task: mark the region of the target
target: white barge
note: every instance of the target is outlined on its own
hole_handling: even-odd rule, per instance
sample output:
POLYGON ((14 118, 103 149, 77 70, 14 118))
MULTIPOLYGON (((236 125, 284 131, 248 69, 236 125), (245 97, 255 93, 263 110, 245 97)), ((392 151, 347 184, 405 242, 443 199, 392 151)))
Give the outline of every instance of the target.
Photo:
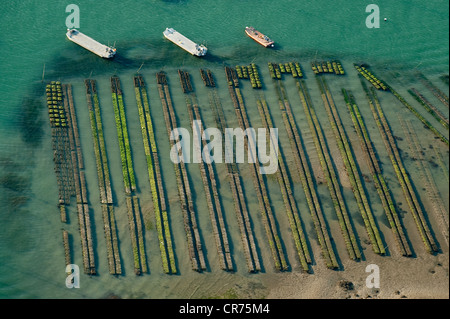
POLYGON ((116 53, 116 49, 102 44, 88 36, 75 29, 68 29, 66 35, 69 40, 94 53, 99 56, 103 58, 107 58, 108 59, 113 57, 116 53))
POLYGON ((207 49, 204 45, 200 45, 187 38, 172 28, 166 28, 166 29, 163 33, 164 37, 177 45, 185 50, 191 54, 195 56, 202 56, 206 55, 207 51, 207 49))

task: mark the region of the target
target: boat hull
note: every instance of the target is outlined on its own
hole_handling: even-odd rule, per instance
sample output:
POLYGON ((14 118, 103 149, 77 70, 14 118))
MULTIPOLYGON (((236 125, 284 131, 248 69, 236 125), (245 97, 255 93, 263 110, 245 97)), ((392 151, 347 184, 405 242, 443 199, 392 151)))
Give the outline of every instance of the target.
POLYGON ((256 30, 252 27, 246 27, 245 31, 248 36, 254 40, 254 41, 267 48, 268 47, 274 47, 274 41, 273 41, 269 38, 260 32, 256 30))

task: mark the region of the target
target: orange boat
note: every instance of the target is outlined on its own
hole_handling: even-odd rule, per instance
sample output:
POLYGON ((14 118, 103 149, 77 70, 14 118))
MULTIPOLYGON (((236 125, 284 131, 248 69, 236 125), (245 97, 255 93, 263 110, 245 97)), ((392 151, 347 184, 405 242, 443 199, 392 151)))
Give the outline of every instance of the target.
POLYGON ((246 34, 254 40, 265 47, 273 47, 274 45, 274 40, 273 42, 270 38, 256 30, 252 27, 246 27, 245 30, 246 34))

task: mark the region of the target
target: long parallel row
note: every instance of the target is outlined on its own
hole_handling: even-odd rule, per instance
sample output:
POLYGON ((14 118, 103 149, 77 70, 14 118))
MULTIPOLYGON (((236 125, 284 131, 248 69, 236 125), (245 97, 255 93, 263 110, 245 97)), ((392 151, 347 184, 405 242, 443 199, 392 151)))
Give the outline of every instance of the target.
POLYGON ((62 87, 64 99, 63 98, 68 121, 71 132, 68 136, 72 138, 71 146, 73 146, 71 152, 74 176, 75 187, 77 202, 77 208, 82 250, 84 268, 84 272, 88 274, 95 275, 96 273, 94 249, 93 246, 91 221, 89 211, 89 207, 87 199, 87 191, 84 171, 84 167, 81 150, 77 120, 73 100, 71 85, 63 85, 62 87))
POLYGON ((354 158, 353 153, 344 128, 341 121, 331 94, 328 88, 325 78, 321 77, 317 77, 319 87, 324 105, 341 154, 351 186, 368 234, 370 240, 372 244, 373 251, 378 254, 385 254, 384 244, 381 239, 380 232, 374 218, 372 210, 369 204, 365 190, 359 173, 359 169, 356 161, 354 158))
POLYGON ((443 113, 441 112, 433 105, 421 94, 414 88, 411 89, 407 91, 431 114, 437 121, 439 121, 448 131, 449 127, 449 120, 445 117, 443 113))
POLYGON ((421 73, 417 73, 417 75, 416 75, 425 86, 432 92, 434 96, 440 100, 445 106, 449 107, 449 97, 436 86, 427 78, 422 74, 421 73))
MULTIPOLYGON (((210 161, 206 162, 200 159, 199 164, 209 211, 210 217, 219 257, 219 261, 221 269, 231 271, 233 270, 233 266, 227 232, 219 194, 215 177, 214 167, 210 161)), ((193 92, 189 73, 178 69, 182 88, 191 88, 190 90, 183 89, 184 93, 191 93, 185 97, 187 109, 192 127, 195 132, 194 136, 202 137, 203 133, 203 123, 199 109, 197 98, 195 92, 193 92)), ((203 150, 207 148, 207 144, 206 139, 201 138, 203 150)), ((199 144, 200 149, 193 150, 197 156, 202 154, 201 148, 199 144)))
POLYGON ((381 108, 381 106, 374 90, 369 90, 364 81, 361 81, 367 97, 371 111, 384 142, 387 151, 406 199, 415 221, 427 251, 431 253, 439 251, 437 245, 430 230, 419 200, 401 159, 398 149, 386 118, 381 108))
POLYGON ((298 91, 314 141, 324 175, 327 181, 328 186, 338 219, 350 258, 354 260, 361 259, 361 252, 358 245, 350 219, 340 188, 340 184, 337 178, 329 152, 321 128, 316 115, 306 86, 304 80, 297 81, 297 85, 298 91))
MULTIPOLYGON (((261 271, 261 268, 255 242, 250 218, 244 196, 238 168, 235 162, 229 163, 227 161, 226 165, 230 187, 232 192, 237 220, 239 225, 243 247, 246 258, 248 271, 251 272, 257 272, 261 271)), ((209 98, 210 107, 214 116, 215 121, 218 128, 222 133, 224 135, 227 126, 219 96, 215 87, 210 83, 215 83, 210 70, 206 70, 205 72, 208 76, 209 81, 204 81, 205 86, 210 87, 209 98)), ((229 155, 233 150, 227 150, 229 155)))
POLYGON ((66 113, 63 106, 63 97, 61 83, 58 81, 53 81, 46 85, 46 91, 48 111, 51 129, 54 169, 57 181, 59 197, 58 205, 60 212, 61 221, 66 224, 67 218, 66 205, 70 205, 70 197, 75 195, 75 190, 73 168, 71 160, 71 150, 72 148, 70 143, 72 140, 68 136, 71 131, 68 130, 68 125, 66 113))
POLYGON ((110 274, 118 275, 122 273, 118 243, 116 224, 114 212, 110 176, 103 132, 99 101, 96 86, 96 81, 87 79, 85 81, 87 102, 91 126, 98 178, 100 194, 100 199, 104 225, 104 229, 107 248, 107 255, 110 274))
POLYGON ((397 99, 415 115, 422 123, 440 139, 448 146, 449 146, 449 142, 447 138, 440 132, 427 120, 420 114, 419 114, 417 110, 412 106, 397 92, 392 88, 390 87, 391 92, 392 92, 397 99))
MULTIPOLYGON (((379 80, 386 86, 386 91, 390 91, 399 101, 403 105, 411 111, 424 125, 440 139, 449 147, 449 142, 447 138, 438 130, 426 119, 409 103, 392 87, 387 84, 383 81, 379 80)), ((420 77, 424 82, 437 96, 441 97, 435 88, 431 86, 433 85, 422 76, 420 77)), ((364 67, 365 72, 371 72, 364 67)), ((359 75, 360 79, 361 79, 362 75, 359 75)), ((366 80, 369 80, 366 76, 366 80)), ((448 102, 447 105, 448 107, 448 102)))
MULTIPOLYGON (((263 176, 259 172, 259 168, 256 159, 256 144, 251 135, 245 140, 245 144, 254 165, 250 165, 255 189, 259 203, 260 209, 265 227, 266 232, 274 261, 276 270, 287 270, 288 266, 284 254, 280 239, 271 207, 263 176)), ((227 82, 230 84, 228 85, 230 96, 232 100, 240 127, 243 131, 251 127, 249 123, 242 96, 238 87, 233 87, 233 83, 227 82)))
MULTIPOLYGON (((199 232, 196 214, 193 203, 189 181, 184 161, 179 161, 179 163, 174 163, 174 167, 177 180, 178 190, 181 203, 185 229, 187 238, 189 255, 191 260, 192 269, 196 271, 201 271, 206 269, 206 264, 199 232)), ((171 138, 173 130, 178 127, 167 80, 165 73, 162 71, 156 74, 158 89, 163 110, 166 127, 172 149, 175 145, 171 138)))
MULTIPOLYGON (((69 112, 67 101, 64 106, 61 82, 57 81, 53 81, 46 85, 46 91, 48 111, 51 129, 54 168, 58 187, 59 198, 58 205, 60 213, 61 222, 68 223, 66 206, 70 205, 70 197, 76 195, 75 190, 75 186, 73 166, 71 152, 74 148, 74 143, 72 131, 67 128, 72 124, 68 122, 67 116, 69 112)), ((65 265, 72 264, 72 255, 69 240, 70 235, 67 230, 63 229, 63 241, 65 256, 65 265)))
POLYGON ((407 238, 398 212, 395 205, 390 191, 382 173, 376 152, 369 135, 358 107, 354 98, 350 91, 343 89, 342 91, 356 131, 359 138, 366 162, 370 170, 374 184, 381 201, 386 216, 400 252, 404 256, 411 256, 412 252, 407 238))
POLYGON ((164 273, 175 273, 177 272, 170 228, 168 218, 165 195, 161 176, 161 172, 158 155, 156 141, 154 133, 146 87, 143 77, 139 75, 134 77, 135 94, 137 103, 145 153, 153 202, 153 208, 155 215, 158 238, 161 254, 163 269, 164 273))
MULTIPOLYGON (((305 272, 309 272, 309 265, 312 262, 308 246, 304 232, 304 227, 299 214, 293 194, 292 188, 286 168, 281 148, 282 147, 278 146, 278 157, 277 157, 279 168, 277 171, 277 178, 279 183, 286 209, 286 213, 288 218, 302 269, 305 272)), ((262 93, 261 92, 261 97, 257 100, 257 104, 261 119, 268 135, 268 139, 272 138, 269 130, 273 128, 273 124, 267 104, 262 93)), ((268 145, 277 145, 277 141, 273 141, 268 145)), ((272 150, 272 152, 276 154, 275 150, 272 150)))
POLYGON ((303 188, 314 225, 317 234, 323 257, 328 268, 333 269, 340 268, 333 248, 332 241, 320 203, 313 177, 312 170, 309 164, 300 132, 297 127, 288 98, 281 81, 279 80, 274 82, 285 127, 291 144, 292 152, 297 168, 303 188))
POLYGON ((410 148, 412 155, 414 156, 418 171, 421 175, 421 181, 425 184, 425 188, 430 201, 432 204, 434 213, 438 221, 438 225, 440 226, 442 233, 447 245, 449 245, 449 214, 438 191, 429 166, 423 155, 422 147, 409 121, 406 123, 399 115, 399 120, 404 131, 405 136, 410 148))
POLYGON ((113 76, 111 79, 112 101, 114 112, 121 156, 124 186, 125 186, 126 200, 130 233, 134 260, 134 271, 136 275, 147 272, 147 264, 144 243, 143 228, 138 198, 135 194, 136 186, 129 139, 122 91, 120 85, 119 77, 113 76))
MULTIPOLYGON (((88 274, 96 274, 96 268, 85 174, 71 85, 55 86, 55 92, 47 85, 47 92, 55 155, 55 166, 60 194, 59 207, 62 221, 67 222, 66 209, 72 195, 76 197, 84 270, 88 274), (58 100, 65 106, 58 107, 58 100)), ((142 76, 134 76, 134 85, 154 209, 163 270, 166 274, 177 272, 158 155, 147 93, 142 76)), ((91 128, 110 274, 122 274, 113 204, 112 191, 98 97, 95 80, 86 79, 85 83, 87 103, 91 128)), ((144 242, 143 228, 126 119, 124 100, 118 76, 111 78, 112 101, 118 136, 128 218, 136 274, 148 272, 144 242)), ((339 268, 329 231, 323 214, 302 140, 282 81, 277 76, 273 77, 283 119, 324 259, 328 268, 339 268)), ((361 259, 362 255, 327 144, 304 79, 294 79, 340 226, 350 259, 361 259)), ((316 77, 320 93, 359 209, 375 254, 386 254, 385 248, 362 182, 358 165, 329 88, 323 77, 316 77)), ((420 235, 428 252, 439 252, 438 246, 415 188, 404 166, 388 122, 384 115, 374 88, 369 89, 361 80, 371 110, 420 235)), ((411 257, 412 251, 373 146, 353 95, 343 89, 344 97, 378 193, 401 254, 411 257)), ((270 202, 265 178, 259 171, 256 142, 250 133, 244 143, 253 161, 251 171, 265 230, 276 269, 285 271, 289 268, 270 202)), ((213 164, 200 160, 200 168, 221 269, 234 270, 226 226, 213 164)), ((184 161, 174 164, 192 268, 197 271, 206 270, 206 263, 192 197, 188 173, 184 161)), ((296 204, 282 149, 278 148, 277 178, 302 270, 308 272, 312 261, 300 216, 296 204)), ((245 255, 249 272, 258 272, 261 268, 237 165, 232 163, 226 163, 245 255)), ((423 182, 448 246, 448 212, 440 197, 429 168, 424 160, 420 144, 410 124, 400 119, 406 138, 423 178, 423 182)), ((239 83, 244 74, 227 67, 226 73, 230 95, 240 127, 244 132, 251 128, 239 83)), ((189 74, 179 69, 180 82, 191 122, 200 125, 194 127, 198 136, 202 136, 202 119, 189 74)), ((158 72, 157 82, 167 130, 170 138, 178 125, 165 73, 158 72)), ((202 79, 209 90, 210 104, 218 127, 224 132, 226 124, 215 83, 210 70, 201 70, 202 79)), ((264 94, 260 92, 256 97, 256 104, 264 127, 268 131, 274 126, 264 94)), ((448 130, 448 119, 416 90, 409 92, 448 130)), ((388 85, 389 90, 447 145, 449 141, 388 85)), ((62 230, 66 263, 72 263, 68 231, 62 230)), ((445 104, 448 99, 425 79, 421 80, 445 104)), ((247 72, 256 71, 255 83, 260 82, 256 67, 253 63, 247 72)), ((293 65, 284 63, 283 67, 291 69, 293 65)), ((201 139, 203 147, 207 147, 206 139, 201 139)), ((177 145, 170 139, 172 149, 177 145)))

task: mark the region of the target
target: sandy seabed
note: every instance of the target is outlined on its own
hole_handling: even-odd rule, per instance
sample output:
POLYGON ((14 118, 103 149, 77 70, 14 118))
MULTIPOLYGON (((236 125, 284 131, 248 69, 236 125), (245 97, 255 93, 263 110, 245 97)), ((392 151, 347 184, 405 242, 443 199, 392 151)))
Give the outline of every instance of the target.
POLYGON ((366 259, 357 262, 344 257, 340 270, 328 270, 321 257, 317 258, 317 263, 313 265, 311 273, 303 273, 297 264, 289 272, 273 272, 269 270, 265 273, 254 274, 230 273, 225 272, 218 274, 196 274, 188 280, 181 280, 169 287, 170 293, 169 298, 173 297, 187 299, 307 299, 449 299, 449 269, 448 246, 443 247, 443 251, 434 255, 429 254, 422 250, 414 257, 404 257, 393 252, 393 255, 385 256, 374 255, 366 245, 365 253, 366 259), (366 272, 366 266, 376 264, 379 269, 379 288, 373 287, 367 287, 366 280, 374 272, 366 272))
POLYGON ((375 263, 379 266, 380 274, 380 288, 367 288, 366 279, 371 273, 366 272, 366 266, 370 263, 348 261, 344 266, 346 271, 331 271, 323 267, 316 267, 314 275, 295 273, 285 274, 268 281, 266 286, 270 289, 266 298, 302 298, 326 299, 361 298, 370 298, 393 299, 403 298, 422 299, 449 299, 448 253, 435 256, 428 255, 415 258, 393 257, 379 257, 375 263), (344 281, 353 283, 353 289, 347 290, 339 284, 344 281))

